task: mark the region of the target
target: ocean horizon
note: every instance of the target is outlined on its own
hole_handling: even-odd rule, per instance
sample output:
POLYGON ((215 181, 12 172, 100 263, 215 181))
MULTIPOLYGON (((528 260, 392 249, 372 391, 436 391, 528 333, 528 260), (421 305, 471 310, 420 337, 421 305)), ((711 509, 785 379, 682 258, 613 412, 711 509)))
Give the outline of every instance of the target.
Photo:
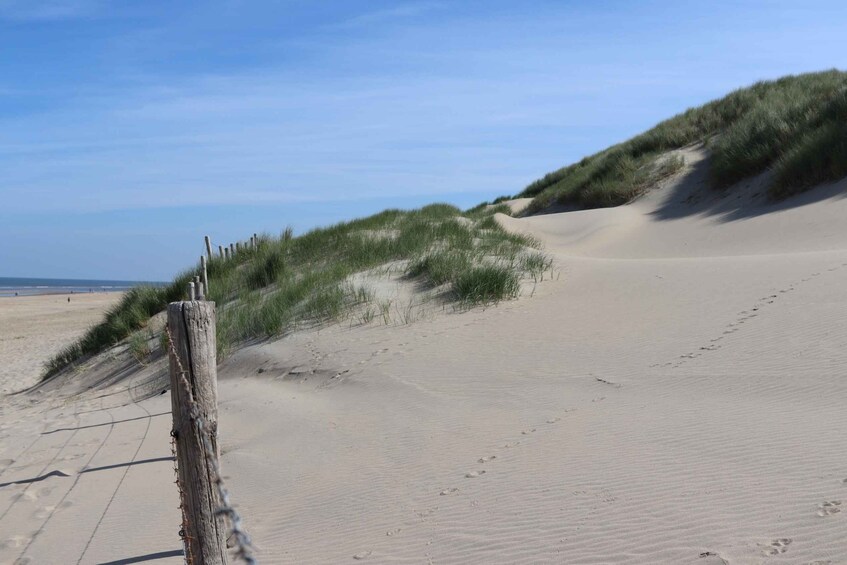
POLYGON ((147 285, 152 286, 162 286, 168 283, 156 281, 134 281, 91 279, 67 279, 8 277, 0 277, 0 297, 29 296, 49 294, 73 294, 103 292, 123 292, 137 286, 147 285))

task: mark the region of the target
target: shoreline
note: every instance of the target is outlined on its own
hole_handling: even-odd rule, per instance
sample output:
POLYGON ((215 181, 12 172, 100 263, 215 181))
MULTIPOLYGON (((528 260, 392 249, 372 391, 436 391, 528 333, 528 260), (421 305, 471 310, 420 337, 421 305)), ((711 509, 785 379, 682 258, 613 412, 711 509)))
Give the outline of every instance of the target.
POLYGON ((3 290, 0 294, 0 299, 5 298, 18 298, 40 296, 71 295, 76 295, 80 296, 89 295, 120 293, 126 292, 134 287, 129 287, 125 288, 102 289, 87 291, 78 291, 63 289, 31 289, 19 289, 3 290))
POLYGON ((88 294, 97 294, 119 292, 125 292, 137 287, 146 286, 161 287, 170 283, 158 281, 105 279, 55 278, 23 277, 0 277, 0 298, 5 298, 21 296, 88 294))

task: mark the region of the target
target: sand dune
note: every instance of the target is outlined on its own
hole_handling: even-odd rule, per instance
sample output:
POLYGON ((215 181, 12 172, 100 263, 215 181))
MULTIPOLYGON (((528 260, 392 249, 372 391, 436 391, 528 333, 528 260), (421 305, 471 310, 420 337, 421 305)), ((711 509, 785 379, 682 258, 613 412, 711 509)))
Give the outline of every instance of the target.
MULTIPOLYGON (((847 400, 847 330, 841 322, 847 314, 847 205, 842 186, 822 187, 779 206, 763 202, 754 180, 742 191, 718 198, 702 187, 702 154, 689 148, 685 172, 628 207, 500 219, 508 228, 539 236, 556 259, 558 275, 535 286, 532 297, 464 313, 448 313, 407 325, 336 326, 242 349, 220 366, 220 429, 224 471, 264 563, 840 563, 847 555, 843 508, 847 470, 841 448, 847 400)), ((178 515, 168 435, 167 396, 157 396, 164 377, 154 368, 84 390, 104 376, 82 373, 74 386, 58 381, 36 393, 4 399, 0 429, 0 563, 97 563, 142 558, 158 563, 179 562, 178 515)))

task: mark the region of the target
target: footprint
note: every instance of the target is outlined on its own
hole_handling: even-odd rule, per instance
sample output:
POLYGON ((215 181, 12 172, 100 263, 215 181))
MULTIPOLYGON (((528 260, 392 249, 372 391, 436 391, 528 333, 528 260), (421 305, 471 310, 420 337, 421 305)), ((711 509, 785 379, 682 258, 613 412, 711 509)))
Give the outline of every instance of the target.
POLYGON ((556 417, 547 420, 546 423, 551 424, 557 423, 557 422, 561 421, 561 419, 560 417, 556 417))
POLYGON ((20 500, 29 501, 29 502, 38 500, 39 498, 37 491, 30 490, 26 490, 11 497, 16 501, 20 500))
POLYGON ((395 528, 397 529, 387 531, 386 534, 386 536, 390 537, 395 535, 401 532, 401 529, 399 528, 395 528))
POLYGON ((715 563, 714 564, 728 565, 728 562, 724 559, 717 553, 712 551, 707 551, 699 554, 699 559, 707 559, 702 563, 707 564, 715 563))
POLYGON ((467 478, 476 478, 486 473, 486 471, 485 470, 482 470, 478 471, 472 471, 465 474, 466 479, 467 478))
POLYGON ((365 559, 371 555, 373 551, 366 551, 368 552, 363 552, 353 555, 353 559, 357 560, 361 560, 365 559))
POLYGON ((445 489, 440 492, 440 496, 446 496, 455 493, 459 491, 459 489, 454 487, 450 487, 452 488, 445 489))
POLYGON ((828 501, 821 503, 818 507, 817 516, 823 517, 833 515, 841 512, 840 506, 842 501, 836 500, 834 501, 828 501))
POLYGON ((479 459, 478 458, 478 463, 486 463, 494 459, 496 459, 496 455, 490 455, 492 456, 483 457, 479 459))
POLYGON ((56 508, 55 506, 46 506, 39 509, 33 516, 38 520, 44 520, 54 512, 56 508))
POLYGON ((19 548, 27 544, 32 539, 24 536, 17 535, 7 538, 5 542, 0 543, 0 548, 5 549, 14 549, 19 548))
POLYGON ((783 554, 787 552, 788 548, 792 541, 790 538, 780 538, 775 540, 774 540, 767 546, 763 547, 763 554, 769 556, 783 554))
MULTIPOLYGON (((507 448, 512 448, 516 447, 521 444, 520 440, 515 442, 504 444, 504 446, 503 447, 509 449, 507 448)), ((847 480, 844 481, 847 482, 847 480)))
POLYGON ((527 435, 536 431, 536 428, 533 428, 529 430, 521 431, 522 435, 527 435))

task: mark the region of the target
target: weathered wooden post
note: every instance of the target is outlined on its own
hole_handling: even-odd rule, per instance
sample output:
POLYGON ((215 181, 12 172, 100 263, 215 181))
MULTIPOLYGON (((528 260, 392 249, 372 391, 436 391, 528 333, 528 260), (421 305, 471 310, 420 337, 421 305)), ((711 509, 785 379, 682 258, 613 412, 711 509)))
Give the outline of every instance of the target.
POLYGON ((230 253, 229 248, 224 248, 224 254, 225 260, 229 260, 230 258, 230 253))
POLYGON ((188 285, 188 298, 191 302, 195 300, 195 286, 194 282, 189 282, 188 285))
POLYGON ((236 245, 236 252, 239 252, 240 254, 241 248, 241 242, 236 242, 235 247, 236 245))
POLYGON ((208 235, 204 236, 206 249, 208 258, 210 261, 212 258, 212 247, 210 238, 208 235))
POLYGON ((204 290, 204 294, 208 294, 209 290, 208 278, 207 265, 207 261, 205 256, 201 256, 201 281, 203 285, 204 290))
POLYGON ((222 245, 220 245, 218 246, 219 254, 220 258, 223 259, 224 257, 224 249, 222 245))
POLYGON ((230 243, 229 247, 230 251, 230 257, 234 258, 235 254, 236 248, 234 243, 230 243))
POLYGON ((215 481, 216 471, 209 461, 209 456, 213 457, 216 465, 219 458, 217 439, 217 397, 215 302, 190 301, 170 303, 168 307, 168 330, 172 341, 169 356, 173 427, 183 519, 184 544, 187 562, 193 565, 226 565, 226 527, 223 515, 216 512, 222 505, 215 481))
POLYGON ((254 233, 253 236, 253 240, 256 248, 258 248, 259 244, 259 241, 257 233, 254 233))

